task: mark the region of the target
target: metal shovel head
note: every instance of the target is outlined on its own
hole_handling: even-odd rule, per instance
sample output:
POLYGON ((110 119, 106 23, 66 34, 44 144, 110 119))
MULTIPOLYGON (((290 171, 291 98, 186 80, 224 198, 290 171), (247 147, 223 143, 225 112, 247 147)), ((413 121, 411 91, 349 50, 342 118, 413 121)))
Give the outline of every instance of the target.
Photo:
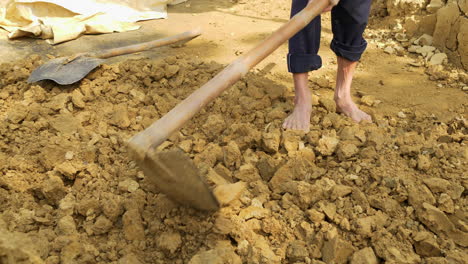
POLYGON ((197 209, 209 211, 214 211, 218 210, 220 206, 218 201, 212 192, 204 181, 200 176, 198 170, 191 159, 180 150, 175 149, 166 151, 149 151, 140 165, 144 172, 146 178, 152 183, 163 193, 175 201, 184 205, 188 205, 197 209))
POLYGON ((28 83, 32 83, 43 80, 50 80, 54 81, 59 84, 64 85, 72 84, 82 79, 90 72, 95 68, 105 61, 102 59, 91 57, 84 57, 79 57, 72 61, 67 63, 65 63, 68 57, 62 57, 50 60, 33 71, 28 79, 28 83))

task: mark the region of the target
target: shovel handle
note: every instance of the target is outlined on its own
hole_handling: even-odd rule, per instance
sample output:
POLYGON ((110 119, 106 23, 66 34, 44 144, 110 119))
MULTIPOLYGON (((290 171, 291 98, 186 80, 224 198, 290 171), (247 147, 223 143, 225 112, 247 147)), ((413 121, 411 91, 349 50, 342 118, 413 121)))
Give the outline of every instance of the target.
POLYGON ((129 142, 130 149, 137 159, 143 160, 149 150, 153 150, 167 139, 171 134, 179 129, 190 119, 205 106, 240 79, 253 67, 269 55, 284 43, 307 25, 329 5, 336 5, 338 1, 334 0, 311 0, 303 10, 297 14, 265 40, 243 56, 239 58, 229 65, 212 79, 194 92, 170 111, 146 129, 133 137, 129 142))
POLYGON ((104 59, 116 56, 144 51, 154 48, 168 45, 184 41, 189 41, 201 35, 203 31, 199 28, 198 28, 176 35, 148 42, 121 47, 82 54, 78 54, 72 57, 68 61, 68 62, 80 56, 84 56, 93 57, 104 59))

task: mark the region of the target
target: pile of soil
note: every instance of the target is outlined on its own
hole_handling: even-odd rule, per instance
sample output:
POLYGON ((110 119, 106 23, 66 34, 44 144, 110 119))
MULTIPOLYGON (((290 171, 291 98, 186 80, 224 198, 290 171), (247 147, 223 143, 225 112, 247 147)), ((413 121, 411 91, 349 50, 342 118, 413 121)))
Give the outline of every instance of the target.
POLYGON ((283 131, 280 126, 292 107, 292 99, 286 96, 288 90, 261 73, 251 73, 218 98, 158 148, 163 149, 180 148, 191 157, 210 186, 215 188, 224 208, 214 214, 204 213, 175 204, 150 184, 128 155, 126 141, 166 113, 180 101, 215 75, 223 67, 217 63, 200 61, 182 55, 158 60, 136 60, 99 68, 78 84, 64 87, 50 82, 28 85, 26 80, 32 70, 42 63, 39 57, 0 66, 0 227, 0 263, 316 263, 464 263, 468 257, 468 205, 466 196, 468 163, 466 105, 457 110, 458 117, 446 122, 434 115, 429 116, 416 112, 387 116, 373 115, 375 123, 358 125, 338 113, 331 98, 313 96, 314 113, 310 133, 283 131))

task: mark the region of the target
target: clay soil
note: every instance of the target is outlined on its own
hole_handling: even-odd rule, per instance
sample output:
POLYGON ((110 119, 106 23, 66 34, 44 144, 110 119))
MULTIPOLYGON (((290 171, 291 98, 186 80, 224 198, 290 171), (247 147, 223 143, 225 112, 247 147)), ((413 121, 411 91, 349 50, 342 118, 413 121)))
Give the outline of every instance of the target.
MULTIPOLYGON (((288 18, 288 1, 268 5, 259 0, 246 3, 220 1, 221 9, 214 11, 212 1, 191 1, 192 7, 180 6, 172 10, 182 22, 188 10, 195 10, 202 24, 227 14, 236 14, 220 22, 225 30, 214 24, 207 31, 219 33, 208 46, 192 45, 166 49, 164 54, 151 59, 132 59, 101 66, 79 83, 68 86, 59 86, 51 82, 28 84, 26 80, 31 71, 46 60, 38 55, 0 65, 0 220, 0 263, 181 263, 356 263, 466 263, 468 240, 468 205, 466 196, 468 161, 467 136, 468 132, 466 94, 457 87, 465 75, 445 70, 445 77, 433 82, 424 72, 425 68, 408 66, 411 57, 385 54, 371 43, 358 69, 354 88, 356 101, 375 118, 373 124, 356 124, 346 117, 337 113, 332 97, 334 61, 329 51, 324 53, 325 68, 311 79, 310 85, 314 92, 311 131, 307 133, 281 130, 282 121, 292 109, 292 85, 283 63, 286 46, 220 96, 159 148, 164 149, 180 148, 194 161, 207 183, 215 189, 224 206, 216 213, 203 213, 174 203, 149 182, 130 157, 126 145, 128 139, 150 125, 222 69, 225 63, 251 47, 262 35, 250 39, 235 21, 244 21, 246 27, 258 20, 268 20, 268 29, 288 18), (243 44, 220 41, 239 34, 243 44), (216 53, 216 45, 221 45, 232 53, 216 53)), ((381 29, 371 27, 368 32, 370 41, 381 29)))

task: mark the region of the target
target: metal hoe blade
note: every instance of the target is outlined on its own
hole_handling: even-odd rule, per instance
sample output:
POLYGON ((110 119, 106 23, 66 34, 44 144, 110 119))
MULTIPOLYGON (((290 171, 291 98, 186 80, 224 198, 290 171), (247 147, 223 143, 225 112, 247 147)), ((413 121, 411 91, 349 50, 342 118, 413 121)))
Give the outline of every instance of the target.
POLYGON ((145 176, 151 182, 156 185, 159 190, 170 198, 182 204, 189 205, 200 210, 213 211, 218 210, 220 206, 218 201, 200 176, 198 170, 193 163, 192 160, 179 150, 171 150, 162 152, 150 151, 146 156, 144 160, 139 163, 144 172, 145 176))
POLYGON ((105 60, 92 57, 79 57, 69 63, 65 63, 68 57, 60 57, 49 61, 34 70, 28 79, 28 83, 32 83, 43 80, 52 80, 61 85, 66 85, 74 83, 82 79, 90 72, 99 65, 105 60))

